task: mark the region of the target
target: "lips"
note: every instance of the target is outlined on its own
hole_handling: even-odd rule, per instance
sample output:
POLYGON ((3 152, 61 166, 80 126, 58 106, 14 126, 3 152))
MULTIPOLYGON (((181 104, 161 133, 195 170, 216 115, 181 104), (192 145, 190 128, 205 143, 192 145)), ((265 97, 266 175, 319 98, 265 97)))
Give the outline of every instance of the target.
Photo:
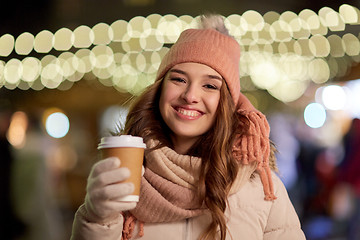
POLYGON ((200 117, 203 113, 200 111, 192 109, 187 109, 180 107, 176 107, 175 109, 178 114, 179 112, 179 115, 181 115, 185 117, 191 118, 193 118, 191 119, 200 117))

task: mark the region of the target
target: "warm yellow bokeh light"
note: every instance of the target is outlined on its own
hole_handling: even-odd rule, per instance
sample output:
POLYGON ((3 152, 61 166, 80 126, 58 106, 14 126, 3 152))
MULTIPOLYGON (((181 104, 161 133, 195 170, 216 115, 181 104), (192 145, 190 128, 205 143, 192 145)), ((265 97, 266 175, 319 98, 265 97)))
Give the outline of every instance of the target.
POLYGON ((146 17, 149 21, 151 25, 151 28, 156 29, 158 26, 158 24, 160 20, 163 17, 159 14, 151 14, 146 17))
POLYGON ((345 46, 343 40, 340 36, 334 34, 327 37, 327 38, 329 42, 330 46, 330 52, 331 56, 336 57, 343 57, 345 53, 345 46))
POLYGON ((281 66, 281 69, 283 73, 283 75, 287 76, 288 79, 299 81, 303 81, 307 80, 307 70, 308 62, 307 58, 299 56, 300 55, 292 54, 288 53, 281 56, 279 60, 279 66, 281 66))
POLYGON ((94 38, 95 38, 93 30, 88 27, 89 26, 81 25, 75 29, 73 33, 74 35, 74 44, 73 42, 74 47, 79 48, 87 48, 91 46, 94 42, 94 38))
MULTIPOLYGON (((303 20, 307 23, 307 26, 309 29, 310 30, 318 29, 320 26, 320 20, 317 14, 313 11, 309 9, 303 9, 299 14, 299 18, 303 20)), ((305 26, 306 25, 302 26, 305 27, 305 26)))
POLYGON ((76 67, 78 66, 79 62, 78 58, 73 53, 67 52, 63 52, 65 53, 60 54, 58 58, 59 62, 59 66, 61 67, 63 76, 66 78, 67 78, 73 75, 76 71, 76 67))
POLYGON ((325 60, 321 58, 317 58, 317 59, 312 60, 309 65, 309 71, 308 69, 309 76, 312 81, 317 84, 321 84, 326 82, 329 79, 330 75, 330 71, 329 66, 325 60))
POLYGON ((54 35, 54 49, 58 50, 59 51, 65 51, 69 50, 72 46, 74 41, 74 37, 73 33, 70 29, 66 28, 60 28, 54 35))
POLYGON ((34 40, 34 50, 39 53, 46 53, 50 52, 53 47, 54 41, 54 34, 47 30, 43 30, 37 34, 34 40))
POLYGON ((159 32, 163 34, 164 38, 164 43, 174 43, 178 38, 180 34, 184 29, 182 23, 175 15, 169 14, 164 16, 159 20, 158 28, 159 32))
POLYGON ((47 88, 52 89, 53 89, 57 88, 64 79, 63 72, 60 65, 60 61, 54 56, 50 55, 46 55, 41 61, 42 69, 40 76, 41 83, 47 88))
POLYGON ((242 26, 244 25, 243 22, 244 20, 241 15, 235 14, 233 14, 224 19, 225 24, 228 29, 230 34, 236 38, 241 36, 246 33, 242 26))
POLYGON ((5 62, 1 60, 0 61, 0 89, 5 83, 4 74, 5 62))
POLYGON ((277 64, 276 60, 272 59, 272 57, 268 55, 260 55, 260 54, 256 57, 257 61, 251 62, 249 66, 249 69, 250 75, 254 83, 258 88, 265 89, 269 89, 271 88, 277 84, 280 78, 281 74, 279 67, 277 64))
POLYGON ((291 102, 296 100, 301 97, 304 93, 308 85, 307 82, 303 81, 289 80, 291 79, 286 78, 286 76, 282 76, 280 80, 275 86, 270 89, 268 89, 268 92, 274 97, 279 100, 283 102, 291 102))
POLYGON ((198 27, 197 26, 197 24, 193 17, 189 15, 183 15, 179 17, 179 20, 181 20, 183 27, 183 29, 194 28, 198 27))
POLYGON ((76 70, 77 71, 81 73, 86 73, 91 71, 92 69, 93 63, 91 60, 91 51, 88 49, 79 49, 75 54, 76 58, 73 58, 73 62, 72 63, 74 67, 76 70))
POLYGON ((309 45, 309 39, 298 39, 294 44, 294 52, 299 55, 302 56, 313 57, 313 53, 312 55, 309 45))
POLYGON ((22 62, 20 60, 16 59, 13 58, 6 63, 4 70, 4 77, 7 83, 12 84, 18 84, 18 82, 19 82, 23 72, 22 62))
POLYGON ((264 19, 261 14, 253 10, 248 10, 242 14, 242 19, 246 21, 243 23, 242 21, 242 28, 246 31, 261 31, 264 26, 264 19))
POLYGON ((150 34, 146 37, 141 36, 139 40, 141 50, 148 51, 156 51, 160 49, 163 45, 163 43, 164 39, 162 35, 158 30, 152 29, 150 34))
POLYGON ((346 24, 359 24, 360 22, 360 13, 358 9, 352 6, 347 4, 344 4, 339 7, 339 13, 344 20, 346 24))
POLYGON ((14 46, 15 40, 13 36, 9 34, 6 34, 0 37, 0 56, 2 56, 6 57, 10 55, 14 48, 14 46))
POLYGON ((102 80, 107 80, 105 81, 101 81, 104 85, 109 86, 113 86, 113 84, 111 80, 111 78, 115 71, 116 67, 116 66, 115 62, 111 62, 109 66, 105 68, 100 68, 94 67, 92 71, 94 75, 98 78, 102 80))
POLYGON ((359 55, 360 51, 360 43, 358 38, 352 34, 350 33, 346 33, 342 38, 344 43, 345 53, 349 56, 355 56, 359 55))
POLYGON ((273 40, 279 42, 290 41, 292 38, 293 33, 292 33, 290 25, 285 22, 281 20, 274 22, 270 27, 270 34, 273 40))
POLYGON ((123 70, 127 70, 126 69, 122 67, 118 67, 120 68, 117 68, 114 74, 113 79, 114 85, 119 91, 126 92, 130 91, 136 84, 138 80, 137 76, 135 75, 129 75, 123 70))
POLYGON ((129 40, 130 37, 129 36, 127 33, 127 28, 128 24, 126 21, 122 20, 118 20, 114 22, 110 25, 111 30, 112 28, 113 36, 113 41, 116 42, 121 42, 129 40))
POLYGON ((324 7, 319 10, 319 17, 324 25, 330 29, 332 31, 343 31, 345 28, 345 23, 343 19, 340 15, 339 13, 328 7, 324 7))
POLYGON ((21 77, 23 81, 28 82, 33 82, 39 77, 41 70, 41 65, 40 61, 36 58, 32 57, 28 57, 22 60, 23 71, 21 77))
POLYGON ((122 42, 122 46, 125 51, 131 53, 141 52, 143 50, 141 46, 140 39, 141 38, 132 38, 128 41, 124 42, 122 42))
POLYGON ((127 32, 131 38, 147 37, 151 32, 151 24, 149 20, 148 19, 141 16, 136 16, 130 20, 127 26, 127 32))
POLYGON ((114 54, 111 48, 107 46, 103 45, 97 45, 99 46, 95 46, 91 51, 91 56, 92 62, 94 67, 99 68, 106 68, 110 66, 114 61, 114 54))
POLYGON ((309 48, 312 54, 316 57, 325 57, 329 55, 330 53, 330 45, 327 38, 322 35, 313 35, 309 40, 309 48))
POLYGON ((25 32, 18 36, 15 42, 15 52, 20 55, 27 55, 33 50, 34 44, 34 37, 31 33, 25 32))
POLYGON ((92 29, 94 36, 93 44, 98 45, 105 45, 109 44, 112 40, 114 36, 113 30, 108 24, 104 23, 97 23, 92 29))
POLYGON ((9 128, 6 135, 9 142, 12 146, 19 149, 20 148, 24 147, 26 140, 26 133, 28 126, 28 118, 25 112, 19 111, 17 111, 12 115, 9 128))
MULTIPOLYGON (((67 90, 77 81, 83 78, 98 79, 104 86, 112 86, 121 92, 126 92, 137 95, 143 91, 144 87, 151 83, 164 56, 183 30, 190 28, 197 28, 200 16, 193 17, 189 15, 176 16, 172 14, 163 15, 152 14, 147 17, 137 16, 128 21, 118 20, 109 25, 105 23, 99 23, 92 27, 80 25, 73 31, 63 27, 54 33, 44 29, 35 36, 26 32, 18 36, 16 40, 8 33, 0 37, 0 56, 7 57, 11 54, 23 55, 20 60, 13 58, 0 63, 0 87, 4 86, 9 89, 30 89, 40 90, 45 87, 67 90), (39 59, 30 56, 32 49, 41 54, 48 54, 51 50, 53 55, 47 55, 39 59)), ((285 102, 296 100, 303 92, 311 79, 315 84, 321 84, 335 77, 341 77, 347 74, 352 64, 360 62, 360 36, 353 36, 352 29, 339 35, 336 31, 344 31, 348 24, 359 24, 359 9, 343 3, 338 12, 328 7, 321 8, 318 14, 307 8, 298 13, 287 11, 280 14, 273 11, 268 12, 263 15, 253 9, 240 14, 233 14, 223 18, 230 34, 241 44, 240 76, 251 81, 251 91, 257 88, 266 89, 276 98, 285 102)))
POLYGON ((266 13, 265 13, 263 17, 264 21, 270 25, 276 21, 280 18, 280 14, 274 11, 270 11, 266 13))

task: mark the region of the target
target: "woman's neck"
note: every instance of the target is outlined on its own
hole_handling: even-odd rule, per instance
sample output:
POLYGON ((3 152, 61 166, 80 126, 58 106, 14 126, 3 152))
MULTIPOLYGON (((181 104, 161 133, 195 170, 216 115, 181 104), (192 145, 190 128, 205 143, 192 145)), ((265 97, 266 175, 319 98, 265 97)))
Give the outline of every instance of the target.
POLYGON ((174 147, 175 152, 176 152, 183 155, 187 154, 190 149, 194 144, 197 140, 197 138, 189 138, 175 137, 171 137, 172 142, 174 147))

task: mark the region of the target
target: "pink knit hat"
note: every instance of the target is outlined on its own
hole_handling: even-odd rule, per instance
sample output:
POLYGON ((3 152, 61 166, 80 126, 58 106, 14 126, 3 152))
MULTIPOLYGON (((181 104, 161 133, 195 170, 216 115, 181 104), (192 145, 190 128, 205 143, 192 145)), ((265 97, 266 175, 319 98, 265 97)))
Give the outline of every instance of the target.
POLYGON ((269 136, 270 128, 265 116, 260 111, 256 110, 247 98, 240 91, 239 63, 240 59, 240 47, 237 41, 232 37, 222 33, 213 28, 206 28, 204 29, 190 29, 183 31, 176 42, 170 49, 164 57, 158 70, 156 80, 160 80, 174 66, 180 63, 191 62, 204 64, 216 70, 224 79, 227 85, 238 112, 246 116, 249 120, 250 124, 248 134, 237 136, 233 149, 233 153, 234 157, 244 164, 248 164, 254 161, 258 163, 257 171, 260 175, 264 187, 265 199, 270 200, 275 199, 269 164, 270 146, 269 136))
POLYGON ((187 62, 201 63, 210 67, 217 71, 225 80, 235 104, 237 104, 240 93, 239 67, 240 53, 240 47, 237 41, 232 37, 225 35, 214 29, 189 29, 182 32, 178 40, 164 57, 158 70, 156 80, 162 79, 169 69, 170 69, 177 64, 187 62))

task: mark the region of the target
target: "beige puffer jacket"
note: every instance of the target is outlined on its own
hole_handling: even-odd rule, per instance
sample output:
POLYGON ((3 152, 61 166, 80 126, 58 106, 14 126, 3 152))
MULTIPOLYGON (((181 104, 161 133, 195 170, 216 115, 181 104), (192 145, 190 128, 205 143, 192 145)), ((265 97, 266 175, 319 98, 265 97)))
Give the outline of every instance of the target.
MULTIPOLYGON (((258 174, 255 174, 238 192, 228 197, 229 205, 225 213, 228 223, 227 240, 235 240, 239 239, 254 240, 301 240, 305 239, 304 233, 301 229, 298 217, 288 196, 286 189, 280 179, 273 173, 274 192, 278 199, 271 201, 265 201, 263 187, 258 174)), ((138 229, 135 229, 133 239, 148 240, 197 240, 211 220, 210 214, 200 216, 177 222, 161 224, 144 224, 144 236, 140 238, 136 237, 138 229)), ((112 223, 105 225, 89 222, 85 218, 86 214, 85 209, 82 205, 75 215, 73 230, 72 240, 78 240, 82 239, 91 240, 121 240, 121 236, 123 221, 122 217, 112 223)))

